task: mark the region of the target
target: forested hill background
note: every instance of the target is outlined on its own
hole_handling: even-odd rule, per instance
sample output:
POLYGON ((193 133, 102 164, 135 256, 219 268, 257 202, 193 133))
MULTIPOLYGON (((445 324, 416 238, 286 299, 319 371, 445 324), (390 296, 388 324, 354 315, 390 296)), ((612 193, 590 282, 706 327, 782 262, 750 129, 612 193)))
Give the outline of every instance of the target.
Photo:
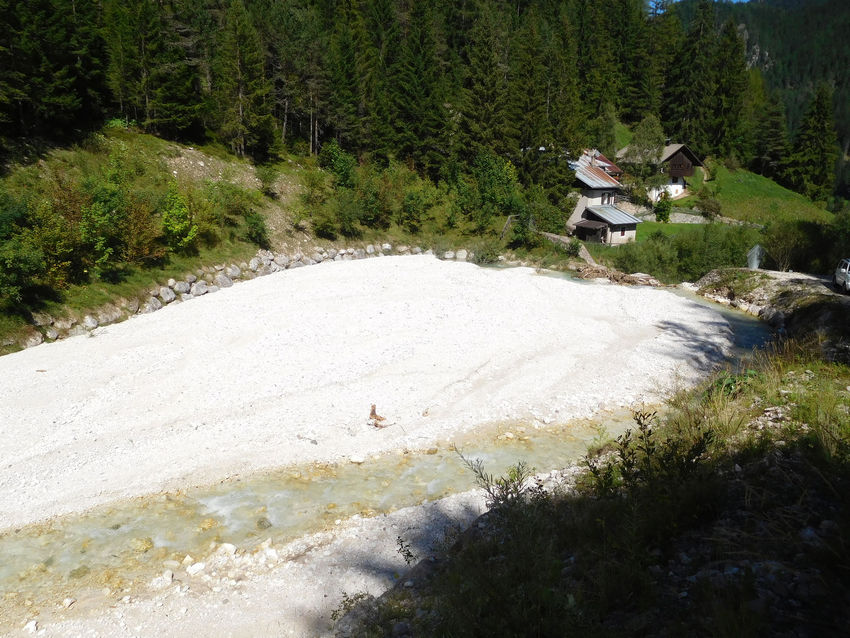
POLYGON ((834 119, 836 108, 844 149, 850 139, 846 95, 848 6, 841 0, 782 1, 753 4, 712 3, 708 0, 551 0, 410 2, 401 0, 0 0, 0 142, 13 149, 19 140, 62 140, 79 136, 117 117, 155 135, 186 141, 217 139, 237 153, 262 160, 284 149, 314 154, 330 139, 362 161, 388 162, 392 157, 433 178, 446 178, 469 169, 476 158, 486 152, 512 162, 524 183, 551 187, 564 178, 535 149, 545 148, 550 158, 591 145, 613 154, 620 123, 633 126, 650 116, 660 119, 666 136, 689 144, 697 153, 745 165, 823 203, 848 190, 834 119))
MULTIPOLYGON (((792 131, 796 130, 803 116, 807 103, 819 81, 825 81, 835 87, 834 101, 837 127, 842 149, 846 155, 850 146, 850 19, 850 4, 845 0, 752 0, 747 3, 724 3, 717 6, 718 17, 721 21, 731 17, 736 24, 743 26, 742 34, 746 42, 748 63, 761 71, 768 86, 779 91, 786 108, 792 131)), ((683 0, 679 9, 684 20, 690 20, 695 12, 697 0, 683 0)))

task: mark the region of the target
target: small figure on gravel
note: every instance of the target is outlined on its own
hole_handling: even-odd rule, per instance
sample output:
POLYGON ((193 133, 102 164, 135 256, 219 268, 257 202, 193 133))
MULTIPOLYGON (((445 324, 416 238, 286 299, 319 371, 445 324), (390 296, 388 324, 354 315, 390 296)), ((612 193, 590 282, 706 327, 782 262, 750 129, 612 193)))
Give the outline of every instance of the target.
POLYGON ((369 420, 369 424, 377 428, 382 428, 387 426, 381 422, 386 421, 385 417, 378 415, 376 411, 376 405, 372 403, 371 410, 369 420))

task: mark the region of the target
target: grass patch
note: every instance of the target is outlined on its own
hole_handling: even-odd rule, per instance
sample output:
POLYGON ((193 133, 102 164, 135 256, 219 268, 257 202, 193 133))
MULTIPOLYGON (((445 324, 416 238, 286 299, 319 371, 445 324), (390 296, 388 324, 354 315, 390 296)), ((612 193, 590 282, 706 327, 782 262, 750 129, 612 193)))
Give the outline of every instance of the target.
MULTIPOLYGON (((721 215, 739 220, 759 224, 767 224, 773 221, 788 220, 799 220, 829 222, 833 217, 830 213, 814 204, 803 196, 779 185, 767 178, 742 169, 732 171, 721 165, 714 168, 714 178, 706 184, 715 191, 717 199, 722 206, 721 215)), ((695 177, 689 179, 689 190, 693 195, 676 201, 677 206, 695 206, 697 202, 696 194, 702 186, 702 178, 701 171, 696 171, 695 177)))
MULTIPOLYGON (((632 131, 624 124, 618 121, 614 129, 616 145, 618 150, 623 148, 629 144, 633 137, 632 131)), ((608 158, 610 159, 614 160, 614 158, 608 158)))
POLYGON ((660 222, 644 221, 637 225, 636 241, 639 242, 645 241, 654 234, 659 232, 667 236, 672 236, 684 231, 684 232, 693 231, 696 226, 697 229, 700 225, 681 223, 664 223, 660 222))

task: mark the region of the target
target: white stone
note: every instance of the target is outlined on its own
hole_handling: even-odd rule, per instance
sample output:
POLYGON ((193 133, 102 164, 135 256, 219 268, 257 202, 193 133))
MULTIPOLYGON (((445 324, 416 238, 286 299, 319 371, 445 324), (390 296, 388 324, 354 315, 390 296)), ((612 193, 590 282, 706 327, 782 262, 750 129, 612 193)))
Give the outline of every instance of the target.
POLYGON ((461 249, 457 251, 456 255, 456 259, 459 261, 466 261, 468 256, 468 252, 464 249, 461 249))
POLYGON ((68 597, 63 600, 62 605, 65 609, 67 609, 71 607, 76 601, 76 600, 77 599, 68 597))
POLYGON ((167 304, 175 300, 176 296, 175 292, 171 288, 167 286, 162 286, 159 291, 159 296, 162 301, 167 304))
POLYGON ((193 576, 203 571, 206 566, 204 562, 197 562, 199 563, 194 563, 186 568, 187 574, 193 576))
POLYGON ((82 325, 85 329, 90 330, 97 328, 99 324, 97 319, 91 315, 86 315, 83 319, 82 325))
POLYGON ((389 243, 383 243, 381 246, 381 250, 386 253, 390 252, 392 249, 392 245, 389 243))

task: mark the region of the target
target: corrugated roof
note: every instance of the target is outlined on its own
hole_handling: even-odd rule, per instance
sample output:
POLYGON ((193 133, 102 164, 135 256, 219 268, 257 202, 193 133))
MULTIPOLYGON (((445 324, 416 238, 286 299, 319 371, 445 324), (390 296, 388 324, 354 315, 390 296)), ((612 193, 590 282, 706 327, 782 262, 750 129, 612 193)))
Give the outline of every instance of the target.
POLYGON ((641 220, 620 209, 613 205, 602 205, 600 206, 590 206, 586 209, 609 224, 616 225, 639 223, 641 220))
POLYGON ((577 178, 589 188, 602 189, 620 188, 620 183, 616 178, 608 174, 604 169, 608 165, 615 166, 606 159, 597 150, 586 150, 577 161, 570 162, 570 167, 575 173, 577 178), (599 161, 600 156, 605 162, 599 161))
POLYGON ((594 220, 583 219, 575 223, 575 228, 587 228, 596 230, 607 227, 607 223, 594 220))

